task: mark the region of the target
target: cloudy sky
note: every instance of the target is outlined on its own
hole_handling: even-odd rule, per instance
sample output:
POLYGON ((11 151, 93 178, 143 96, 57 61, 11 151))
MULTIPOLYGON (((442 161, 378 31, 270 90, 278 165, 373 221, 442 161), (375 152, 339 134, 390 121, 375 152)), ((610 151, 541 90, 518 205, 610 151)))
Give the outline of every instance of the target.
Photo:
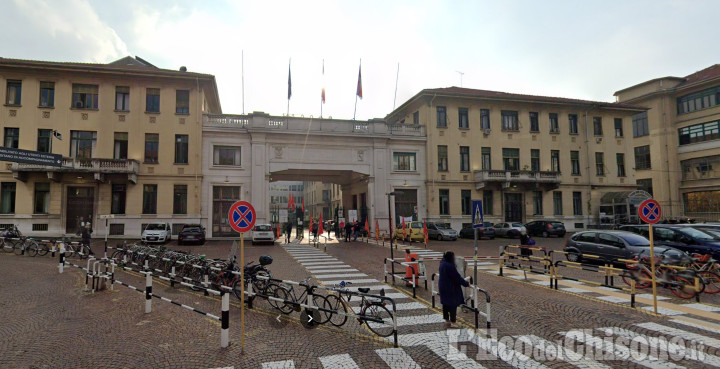
POLYGON ((361 58, 364 98, 357 103, 357 119, 383 117, 393 109, 397 68, 400 63, 397 106, 423 88, 460 86, 460 72, 464 72, 462 86, 521 93, 613 101, 613 92, 642 81, 666 75, 683 76, 720 62, 716 17, 720 12, 720 1, 611 1, 424 1, 257 1, 29 0, 0 0, 0 53, 1 57, 83 62, 109 62, 127 55, 137 55, 160 67, 171 69, 187 66, 190 71, 216 74, 224 113, 242 113, 241 54, 244 50, 245 90, 245 112, 262 111, 278 115, 286 113, 288 63, 291 58, 293 93, 290 114, 319 116, 321 85, 326 85, 327 102, 322 115, 350 119, 353 114, 358 67, 361 58), (323 58, 326 64, 324 80, 321 75, 323 58))

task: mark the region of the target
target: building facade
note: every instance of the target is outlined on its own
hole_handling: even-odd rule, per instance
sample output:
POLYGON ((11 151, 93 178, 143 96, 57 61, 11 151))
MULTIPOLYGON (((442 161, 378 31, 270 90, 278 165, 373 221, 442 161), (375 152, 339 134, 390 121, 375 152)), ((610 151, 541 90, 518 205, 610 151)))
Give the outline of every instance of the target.
POLYGON ((215 78, 211 75, 187 72, 184 67, 179 71, 160 69, 140 58, 127 57, 108 64, 61 63, 0 58, 0 101, 0 123, 5 147, 61 154, 64 158, 60 168, 18 163, 4 163, 0 170, 0 224, 18 224, 24 233, 37 236, 75 233, 84 222, 91 222, 97 236, 105 235, 105 226, 99 226, 99 215, 110 214, 115 216, 109 230, 112 236, 139 237, 143 223, 166 221, 178 225, 200 222, 202 173, 201 165, 202 113, 221 113, 215 78))
POLYGON ((646 107, 648 112, 638 114, 632 118, 633 149, 638 185, 652 194, 661 203, 664 218, 691 217, 706 220, 720 220, 720 65, 717 64, 685 77, 662 77, 615 92, 618 102, 646 107))
POLYGON ((596 102, 571 99, 525 95, 452 87, 422 90, 386 117, 388 122, 400 124, 419 124, 427 127, 426 161, 427 165, 427 219, 451 224, 456 229, 471 223, 471 200, 483 200, 484 219, 493 222, 525 222, 541 219, 562 221, 569 230, 582 230, 590 223, 597 222, 600 199, 604 193, 636 189, 635 174, 631 166, 632 139, 628 136, 632 116, 646 110, 627 104, 596 102))

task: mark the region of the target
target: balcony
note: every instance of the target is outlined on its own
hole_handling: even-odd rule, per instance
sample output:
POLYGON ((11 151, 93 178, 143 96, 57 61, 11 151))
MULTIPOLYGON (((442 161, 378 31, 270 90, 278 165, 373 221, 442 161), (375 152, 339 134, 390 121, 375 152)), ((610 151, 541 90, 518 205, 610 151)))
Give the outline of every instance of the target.
POLYGON ((508 188, 514 185, 523 185, 526 187, 539 188, 542 184, 551 189, 557 188, 561 181, 561 175, 559 172, 545 171, 508 170, 479 170, 474 172, 474 178, 477 189, 483 189, 487 184, 494 183, 500 183, 502 188, 508 188))
POLYGON ((104 182, 107 175, 127 175, 127 179, 134 184, 137 183, 137 175, 139 171, 139 163, 137 160, 125 159, 98 159, 100 158, 86 159, 63 158, 62 165, 57 167, 22 163, 11 163, 11 169, 14 178, 25 182, 27 173, 36 172, 43 172, 47 173, 48 178, 54 181, 59 182, 62 178, 63 173, 81 174, 85 173, 94 175, 94 179, 100 182, 104 182))

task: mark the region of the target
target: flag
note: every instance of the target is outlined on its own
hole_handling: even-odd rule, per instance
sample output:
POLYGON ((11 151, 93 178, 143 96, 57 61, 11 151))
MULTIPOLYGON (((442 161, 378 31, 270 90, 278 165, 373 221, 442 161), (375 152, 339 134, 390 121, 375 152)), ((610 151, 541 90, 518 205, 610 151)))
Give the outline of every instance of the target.
POLYGON ((322 235, 323 233, 323 226, 322 215, 321 213, 319 219, 318 224, 318 235, 322 235))
POLYGON ((301 209, 304 214, 304 198, 302 198, 301 201, 302 207, 301 209))
POLYGON ((402 227, 403 235, 403 239, 405 239, 407 235, 406 232, 406 228, 405 219, 406 218, 402 217, 402 227))
POLYGON ((290 67, 290 63, 289 61, 288 74, 288 99, 289 101, 292 95, 291 82, 291 74, 290 67))
POLYGON ((379 224, 377 218, 376 221, 375 228, 376 226, 375 235, 375 240, 378 241, 379 239, 379 224))
POLYGON ((326 101, 325 93, 324 78, 324 60, 323 58, 322 73, 322 82, 323 84, 321 92, 321 100, 324 105, 326 101))
POLYGON ((292 193, 290 193, 288 202, 288 206, 289 208, 293 208, 293 197, 292 193))
POLYGON ((365 229, 368 233, 368 234, 370 233, 370 229, 367 217, 366 220, 365 225, 365 229))
POLYGON ((426 222, 427 221, 423 220, 423 229, 424 241, 427 246, 428 243, 428 234, 426 222))
POLYGON ((277 226, 277 237, 275 238, 280 238, 281 236, 280 228, 280 224, 278 221, 277 226))
POLYGON ((363 95, 362 90, 361 69, 361 66, 360 64, 358 78, 356 95, 362 99, 363 95))
POLYGON ((313 220, 312 215, 313 214, 311 214, 309 222, 309 226, 308 230, 310 235, 312 235, 313 220))

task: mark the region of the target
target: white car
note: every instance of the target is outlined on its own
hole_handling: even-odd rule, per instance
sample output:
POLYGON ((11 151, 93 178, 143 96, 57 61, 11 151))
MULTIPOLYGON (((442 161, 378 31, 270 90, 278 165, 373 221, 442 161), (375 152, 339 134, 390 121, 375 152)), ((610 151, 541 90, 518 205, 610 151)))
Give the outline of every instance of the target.
POLYGON ((141 241, 146 243, 150 243, 155 242, 163 243, 167 242, 171 240, 171 228, 169 223, 156 222, 154 223, 150 223, 146 226, 141 235, 141 241))
POLYGON ((275 237, 271 224, 261 224, 259 225, 255 225, 252 232, 252 244, 260 243, 264 242, 269 243, 274 243, 275 237))
POLYGON ((522 231, 526 231, 526 229, 522 223, 514 222, 506 222, 500 223, 494 225, 497 237, 519 238, 522 231))

